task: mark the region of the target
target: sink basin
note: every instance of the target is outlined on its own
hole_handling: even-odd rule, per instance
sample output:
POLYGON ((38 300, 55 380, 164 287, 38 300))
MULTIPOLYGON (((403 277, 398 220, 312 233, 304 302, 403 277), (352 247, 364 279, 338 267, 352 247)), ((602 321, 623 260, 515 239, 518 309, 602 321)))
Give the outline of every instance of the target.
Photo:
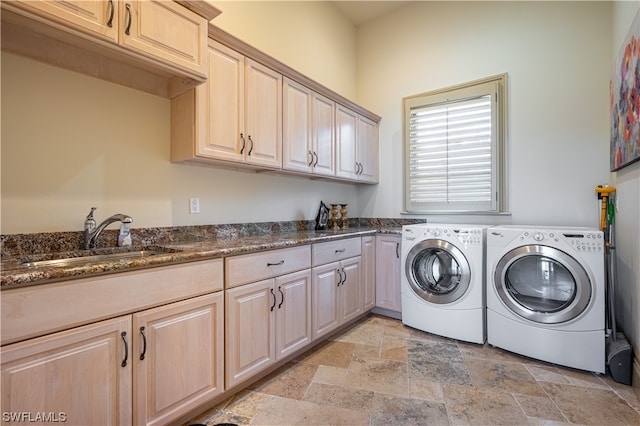
POLYGON ((22 265, 30 268, 45 267, 66 267, 81 266, 106 262, 115 262, 125 260, 141 258, 179 252, 178 250, 160 247, 146 247, 134 249, 126 249, 126 251, 109 249, 62 253, 44 256, 32 256, 21 260, 22 265))

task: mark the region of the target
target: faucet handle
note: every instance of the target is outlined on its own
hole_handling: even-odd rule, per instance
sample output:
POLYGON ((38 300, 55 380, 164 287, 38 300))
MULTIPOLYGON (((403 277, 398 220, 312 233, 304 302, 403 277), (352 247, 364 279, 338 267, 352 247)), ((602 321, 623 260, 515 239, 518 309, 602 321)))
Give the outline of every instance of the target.
POLYGON ((91 209, 88 215, 87 215, 84 223, 85 229, 93 229, 96 225, 95 219, 94 219, 93 215, 94 211, 98 208, 94 207, 91 207, 91 209))

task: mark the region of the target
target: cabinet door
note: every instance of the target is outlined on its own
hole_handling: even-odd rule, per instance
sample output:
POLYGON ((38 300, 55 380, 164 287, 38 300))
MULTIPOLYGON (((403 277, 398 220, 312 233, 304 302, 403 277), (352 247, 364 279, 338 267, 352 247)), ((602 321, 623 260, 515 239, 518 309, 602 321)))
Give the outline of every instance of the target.
POLYGON ((144 0, 146 1, 128 1, 121 4, 119 13, 120 17, 119 40, 121 45, 145 56, 160 60, 171 66, 186 70, 206 78, 207 31, 208 25, 206 20, 188 9, 172 1, 144 0))
POLYGON ((283 168, 289 170, 311 173, 312 169, 312 165, 315 158, 312 145, 312 116, 312 94, 311 90, 285 77, 283 83, 283 168))
POLYGON ((227 325, 225 339, 226 386, 229 388, 252 376, 275 362, 275 327, 273 312, 276 306, 276 296, 274 290, 274 279, 267 280, 245 285, 231 289, 225 291, 225 312, 227 325))
POLYGON ((376 255, 377 259, 376 264, 376 306, 382 308, 398 312, 401 312, 401 263, 400 252, 401 236, 379 235, 377 239, 376 255))
POLYGON ((132 355, 134 362, 134 423, 138 425, 164 425, 204 403, 223 391, 224 384, 223 335, 224 337, 223 291, 175 303, 133 314, 134 341, 132 355))
POLYGON ((312 338, 311 327, 311 270, 305 270, 276 278, 277 305, 275 309, 276 315, 276 337, 277 359, 284 357, 310 343, 312 338))
POLYGON ((116 43, 118 42, 118 28, 119 18, 118 9, 120 6, 120 1, 98 1, 68 0, 62 1, 40 0, 21 1, 20 7, 79 31, 116 43))
POLYGON ((340 325, 340 321, 341 301, 339 296, 340 292, 338 285, 338 270, 340 266, 339 262, 333 263, 313 268, 312 271, 312 333, 314 339, 326 334, 335 329, 340 325))
POLYGON ((378 171, 379 167, 378 150, 378 129, 376 123, 359 115, 358 119, 357 140, 357 161, 359 165, 358 179, 363 182, 378 183, 378 171))
POLYGON ((359 256, 354 258, 348 259, 341 262, 341 270, 343 277, 343 281, 340 287, 341 291, 341 305, 342 309, 341 314, 341 323, 348 321, 360 315, 363 311, 362 289, 361 272, 361 257, 359 256))
POLYGON ((358 117, 356 113, 340 105, 336 105, 336 176, 351 179, 357 179, 356 152, 356 132, 358 121, 358 117))
MULTIPOLYGON (((131 316, 125 316, 2 347, 2 413, 32 413, 46 413, 51 421, 78 425, 131 425, 131 368, 132 363, 131 338, 131 316)), ((14 424, 23 424, 18 420, 14 424)))
POLYGON ((335 102, 314 92, 312 102, 312 140, 313 152, 315 156, 313 164, 313 173, 325 176, 335 176, 335 161, 334 157, 335 147, 335 102))
POLYGON ((245 108, 246 146, 244 152, 246 163, 275 168, 282 168, 281 152, 282 148, 282 75, 250 59, 245 58, 245 93, 246 97, 245 108))
POLYGON ((362 272, 361 276, 362 280, 363 311, 367 311, 375 307, 376 297, 376 276, 375 272, 376 254, 376 238, 373 236, 362 237, 362 253, 361 258, 362 272))
POLYGON ((244 56, 210 39, 208 53, 208 63, 209 77, 206 83, 196 88, 196 110, 202 113, 196 115, 196 125, 200 134, 197 140, 197 156, 228 161, 243 162, 244 156, 243 148, 246 143, 244 132, 244 73, 245 69, 244 56))

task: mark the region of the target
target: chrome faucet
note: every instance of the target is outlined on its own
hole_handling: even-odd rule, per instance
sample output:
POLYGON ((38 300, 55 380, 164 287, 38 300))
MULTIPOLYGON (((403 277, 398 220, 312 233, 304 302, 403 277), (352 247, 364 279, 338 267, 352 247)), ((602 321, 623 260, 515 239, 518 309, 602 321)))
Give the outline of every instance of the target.
POLYGON ((85 249, 90 249, 96 247, 98 237, 106 227, 112 223, 119 221, 123 223, 132 223, 132 218, 126 215, 120 214, 112 215, 97 226, 93 214, 97 207, 92 207, 90 212, 87 216, 84 223, 85 239, 85 249))

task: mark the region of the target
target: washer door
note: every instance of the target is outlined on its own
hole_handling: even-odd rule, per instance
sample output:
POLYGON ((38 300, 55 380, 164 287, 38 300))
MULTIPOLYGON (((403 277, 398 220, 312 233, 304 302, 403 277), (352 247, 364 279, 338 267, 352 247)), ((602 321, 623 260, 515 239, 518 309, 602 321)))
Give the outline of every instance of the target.
POLYGON ((446 304, 454 302, 464 295, 470 284, 470 269, 468 261, 457 247, 446 241, 435 239, 430 239, 418 243, 409 251, 405 264, 405 273, 411 288, 418 296, 427 301, 438 304, 446 304))
POLYGON ((592 289, 588 274, 579 262, 565 252, 552 247, 537 245, 530 245, 517 248, 504 255, 498 263, 494 275, 494 285, 500 298, 512 312, 524 318, 538 323, 551 324, 569 321, 580 315, 587 307, 591 299, 592 289))

